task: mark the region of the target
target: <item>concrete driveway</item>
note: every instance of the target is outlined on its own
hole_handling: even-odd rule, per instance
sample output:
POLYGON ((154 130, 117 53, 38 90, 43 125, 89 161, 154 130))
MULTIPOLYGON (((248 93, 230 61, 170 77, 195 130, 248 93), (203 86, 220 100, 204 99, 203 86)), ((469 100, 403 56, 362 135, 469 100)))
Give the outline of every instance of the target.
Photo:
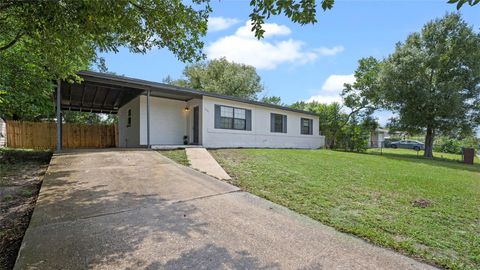
POLYGON ((432 267, 388 250, 374 246, 354 237, 340 233, 326 226, 245 192, 240 191, 235 187, 173 162, 154 151, 134 150, 103 150, 99 151, 81 151, 55 155, 47 172, 31 222, 23 241, 15 269, 241 269, 428 269, 432 267))

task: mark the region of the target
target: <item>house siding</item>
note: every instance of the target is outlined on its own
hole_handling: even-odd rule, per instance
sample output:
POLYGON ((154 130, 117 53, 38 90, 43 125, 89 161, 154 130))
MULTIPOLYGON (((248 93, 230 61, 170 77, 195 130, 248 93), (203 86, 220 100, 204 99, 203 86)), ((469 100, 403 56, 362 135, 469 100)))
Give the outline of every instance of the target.
POLYGON ((119 142, 119 147, 139 147, 140 145, 140 97, 135 98, 120 108, 119 109, 118 114, 119 142), (130 108, 132 115, 131 123, 130 127, 127 126, 128 116, 128 111, 130 108))
MULTIPOLYGON (((191 108, 188 112, 184 110, 188 104, 184 101, 154 97, 150 97, 150 145, 179 145, 183 144, 183 136, 187 135, 187 117, 194 111, 191 108)), ((145 146, 147 145, 147 97, 143 95, 140 98, 140 145, 145 146)))
POLYGON ((318 117, 311 115, 268 107, 204 96, 202 113, 203 123, 202 127, 203 139, 202 143, 204 147, 216 148, 239 147, 285 148, 319 148, 324 146, 324 137, 319 135, 319 124, 318 117), (215 128, 214 122, 215 116, 215 105, 223 105, 247 109, 252 111, 251 130, 241 130, 219 129, 215 128), (287 116, 287 124, 286 133, 273 133, 270 129, 271 113, 283 114, 287 116), (302 135, 300 129, 300 118, 307 118, 313 120, 313 135, 302 135))

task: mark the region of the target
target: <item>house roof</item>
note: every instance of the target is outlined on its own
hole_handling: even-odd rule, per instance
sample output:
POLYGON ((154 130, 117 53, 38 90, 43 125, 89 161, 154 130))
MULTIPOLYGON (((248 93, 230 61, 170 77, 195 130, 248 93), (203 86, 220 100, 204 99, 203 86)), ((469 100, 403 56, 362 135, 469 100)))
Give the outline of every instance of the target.
POLYGON ((77 73, 83 80, 80 84, 74 83, 62 82, 62 109, 81 110, 95 112, 107 112, 116 113, 120 107, 127 103, 138 95, 145 93, 146 90, 151 90, 151 95, 154 96, 187 101, 193 98, 200 98, 204 96, 222 99, 283 110, 317 116, 314 113, 282 106, 214 93, 162 83, 104 73, 88 71, 82 71, 77 73))

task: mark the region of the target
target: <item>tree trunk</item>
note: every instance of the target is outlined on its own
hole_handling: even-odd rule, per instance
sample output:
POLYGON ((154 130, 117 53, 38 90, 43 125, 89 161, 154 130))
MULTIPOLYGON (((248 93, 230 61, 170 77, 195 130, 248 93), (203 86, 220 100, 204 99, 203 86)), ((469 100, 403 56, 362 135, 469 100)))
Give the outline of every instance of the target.
POLYGON ((427 130, 425 138, 425 144, 424 157, 431 158, 433 158, 433 148, 434 136, 435 136, 433 128, 429 127, 427 127, 427 130))

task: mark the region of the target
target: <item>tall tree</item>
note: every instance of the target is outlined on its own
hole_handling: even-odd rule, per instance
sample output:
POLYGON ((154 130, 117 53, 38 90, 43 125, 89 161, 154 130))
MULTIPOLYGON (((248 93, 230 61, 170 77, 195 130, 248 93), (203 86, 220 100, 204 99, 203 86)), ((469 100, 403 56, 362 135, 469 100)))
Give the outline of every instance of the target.
POLYGON ((281 97, 277 96, 265 96, 261 98, 260 101, 266 103, 282 106, 286 106, 286 104, 285 104, 281 101, 281 97))
POLYGON ((350 119, 353 114, 348 114, 344 112, 342 107, 339 103, 325 104, 314 101, 310 102, 299 101, 292 104, 290 107, 303 110, 309 111, 315 113, 319 116, 319 130, 321 134, 325 136, 327 146, 332 149, 336 148, 337 140, 341 131, 348 123, 350 119))
POLYGON ((184 79, 174 80, 169 79, 169 83, 181 86, 227 95, 240 97, 250 99, 256 99, 259 92, 263 91, 263 85, 260 76, 256 73, 256 69, 252 66, 227 61, 225 58, 221 58, 205 62, 201 62, 186 66, 183 72, 184 79))
POLYGON ((371 65, 367 67, 360 65, 359 69, 367 71, 356 74, 356 78, 364 83, 363 88, 347 87, 344 94, 364 97, 370 104, 394 111, 399 116, 394 121, 398 128, 412 133, 425 132, 425 157, 434 157, 432 152, 435 135, 470 134, 480 123, 480 35, 457 14, 447 14, 445 17, 431 21, 424 26, 420 32, 411 34, 404 43, 398 43, 394 53, 382 61, 375 62, 370 58, 371 65))

